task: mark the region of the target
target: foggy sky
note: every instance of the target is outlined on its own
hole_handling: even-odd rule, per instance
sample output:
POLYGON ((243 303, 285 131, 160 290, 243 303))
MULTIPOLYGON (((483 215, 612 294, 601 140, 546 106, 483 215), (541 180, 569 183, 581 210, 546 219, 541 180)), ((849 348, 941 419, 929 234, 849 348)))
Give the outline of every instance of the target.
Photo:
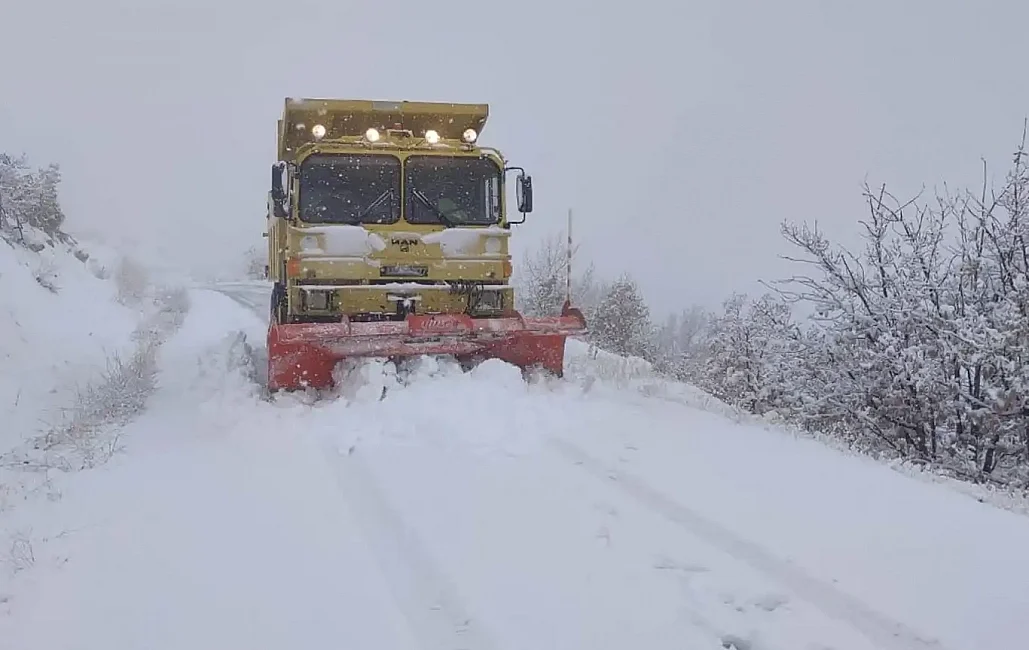
POLYGON ((782 219, 817 221, 832 234, 851 239, 864 212, 860 184, 885 182, 903 197, 925 185, 976 185, 983 156, 1002 175, 1029 113, 1025 36, 1029 6, 1024 0, 825 3, 811 1, 569 2, 224 2, 65 2, 7 3, 0 15, 0 37, 7 61, 0 68, 0 150, 28 153, 34 163, 60 162, 65 178, 62 196, 71 227, 135 249, 144 261, 185 267, 197 276, 234 272, 244 248, 263 244, 265 200, 275 149, 275 124, 286 96, 489 102, 492 114, 480 142, 498 147, 534 175, 536 210, 514 235, 520 251, 545 233, 563 229, 566 210, 574 207, 576 237, 603 275, 629 270, 640 280, 657 315, 696 302, 714 306, 733 290, 755 290, 754 280, 781 276, 792 268, 776 256, 786 251, 778 232, 782 219))

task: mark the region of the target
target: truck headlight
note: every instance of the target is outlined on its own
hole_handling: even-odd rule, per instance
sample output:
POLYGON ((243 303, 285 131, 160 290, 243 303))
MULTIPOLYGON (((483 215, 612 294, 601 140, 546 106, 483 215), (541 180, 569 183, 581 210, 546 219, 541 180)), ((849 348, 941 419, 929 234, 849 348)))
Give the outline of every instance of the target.
POLYGON ((309 290, 305 290, 305 306, 311 310, 324 311, 329 309, 331 293, 331 291, 309 290))
POLYGON ((480 293, 476 304, 476 308, 483 311, 501 311, 503 308, 503 294, 501 291, 485 290, 480 293))
POLYGON ((300 243, 300 250, 303 252, 312 252, 319 249, 319 245, 317 237, 308 235, 301 238, 300 243))

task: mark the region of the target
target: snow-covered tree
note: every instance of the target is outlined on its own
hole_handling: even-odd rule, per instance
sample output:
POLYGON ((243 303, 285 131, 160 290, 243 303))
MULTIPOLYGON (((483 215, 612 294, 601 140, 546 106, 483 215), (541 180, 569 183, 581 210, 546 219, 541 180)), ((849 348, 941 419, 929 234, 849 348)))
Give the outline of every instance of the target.
POLYGON ((757 413, 775 410, 795 408, 802 399, 793 388, 801 358, 800 330, 794 323, 789 306, 769 294, 748 305, 747 296, 735 293, 723 305, 723 313, 713 318, 707 343, 707 354, 697 370, 696 381, 716 395, 729 402, 757 413))
MULTIPOLYGON (((860 449, 935 465, 965 478, 1029 486, 1029 158, 1024 137, 1002 186, 914 199, 901 202, 884 189, 865 188, 868 216, 860 222, 864 245, 852 250, 836 245, 815 225, 783 224, 782 234, 798 253, 789 258, 803 265, 804 273, 777 283, 775 293, 753 300, 734 294, 715 315, 695 306, 669 316, 656 328, 637 285, 627 274, 610 284, 594 281, 592 266, 576 259, 574 267, 585 271, 573 281, 573 300, 587 315, 593 344, 617 353, 647 358, 661 372, 697 384, 735 405, 763 414, 772 411, 807 428, 836 435, 860 449), (808 315, 798 319, 795 305, 808 315)), ((566 240, 560 234, 546 241, 520 267, 519 299, 525 314, 558 314, 565 298, 566 240)))
POLYGON ((866 445, 951 468, 956 473, 982 480, 1025 481, 1029 475, 1029 412, 1026 389, 1029 385, 1029 315, 1027 226, 1029 222, 1029 165, 1023 141, 1002 189, 939 196, 930 202, 896 200, 883 189, 866 192, 870 216, 863 222, 865 249, 857 254, 831 244, 815 227, 784 225, 784 236, 804 254, 799 259, 816 272, 791 278, 784 296, 812 307, 819 348, 810 353, 805 372, 795 372, 793 378, 805 380, 804 418, 848 424, 854 438, 866 445))
POLYGON ((654 365, 659 371, 675 375, 678 364, 683 354, 678 344, 679 320, 679 314, 674 312, 669 315, 664 323, 655 330, 653 343, 654 351, 654 365))
MULTIPOLYGON (((516 297, 518 309, 524 314, 530 316, 554 316, 560 314, 567 295, 567 239, 562 232, 547 238, 518 264, 516 271, 516 297)), ((594 269, 592 263, 582 265, 577 247, 573 247, 572 303, 583 310, 588 322, 596 305, 599 301, 594 280, 594 269)))
POLYGON ((597 308, 590 327, 593 341, 597 346, 618 354, 640 357, 649 360, 654 360, 654 340, 655 332, 650 320, 650 312, 635 281, 627 274, 623 274, 604 294, 597 308))
POLYGON ((707 338, 710 334, 714 316, 698 305, 694 305, 689 308, 669 315, 663 325, 656 331, 654 343, 655 367, 661 372, 685 381, 695 381, 699 376, 699 368, 703 363, 708 350, 707 338))
POLYGON ((23 228, 27 226, 35 227, 52 237, 62 240, 69 239, 61 230, 65 218, 58 199, 58 186, 61 180, 59 168, 55 163, 32 172, 24 155, 15 157, 0 152, 0 231, 21 236, 23 228))
POLYGON ((854 251, 834 244, 816 226, 783 224, 783 235, 801 253, 789 259, 802 263, 807 272, 780 282, 777 296, 766 295, 753 302, 736 294, 700 329, 692 353, 683 354, 688 336, 677 342, 673 331, 683 327, 681 315, 670 318, 654 337, 659 366, 701 386, 728 401, 758 413, 773 411, 803 426, 842 437, 859 448, 932 464, 965 478, 1029 486, 1029 157, 1024 138, 1002 187, 994 190, 985 184, 977 191, 900 201, 884 190, 864 189, 869 215, 862 221, 864 246, 854 251), (810 316, 797 321, 791 308, 799 303, 810 316))
POLYGON ((265 268, 267 261, 267 252, 265 248, 256 245, 248 248, 244 256, 244 263, 245 265, 244 272, 247 278, 252 279, 266 279, 265 268))

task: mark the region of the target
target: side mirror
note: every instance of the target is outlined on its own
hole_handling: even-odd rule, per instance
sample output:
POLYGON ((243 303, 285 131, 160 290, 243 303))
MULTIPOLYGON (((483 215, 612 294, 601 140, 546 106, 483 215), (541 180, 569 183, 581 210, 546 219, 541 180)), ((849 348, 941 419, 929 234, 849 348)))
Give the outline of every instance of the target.
POLYGON ((274 215, 279 218, 285 218, 288 214, 288 194, 286 190, 287 183, 286 176, 287 165, 282 160, 272 165, 271 197, 273 206, 274 215))
POLYGON ((522 167, 509 166, 504 168, 505 178, 507 172, 514 171, 520 172, 517 177, 516 194, 517 210, 522 213, 522 219, 519 221, 512 221, 508 215, 505 228, 511 225, 524 223, 526 214, 532 211, 532 183, 531 176, 527 175, 522 167))
POLYGON ((518 177, 518 184, 516 190, 516 195, 519 212, 524 214, 532 212, 533 201, 532 200, 532 177, 521 173, 518 177))

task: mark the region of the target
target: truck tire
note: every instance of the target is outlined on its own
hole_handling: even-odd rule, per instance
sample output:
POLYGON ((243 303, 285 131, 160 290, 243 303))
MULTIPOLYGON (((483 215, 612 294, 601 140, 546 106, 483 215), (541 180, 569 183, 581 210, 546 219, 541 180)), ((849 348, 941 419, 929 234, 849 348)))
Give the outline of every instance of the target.
POLYGON ((277 282, 273 286, 271 294, 270 305, 270 318, 273 323, 278 324, 283 323, 286 316, 287 301, 285 289, 281 283, 277 282))

